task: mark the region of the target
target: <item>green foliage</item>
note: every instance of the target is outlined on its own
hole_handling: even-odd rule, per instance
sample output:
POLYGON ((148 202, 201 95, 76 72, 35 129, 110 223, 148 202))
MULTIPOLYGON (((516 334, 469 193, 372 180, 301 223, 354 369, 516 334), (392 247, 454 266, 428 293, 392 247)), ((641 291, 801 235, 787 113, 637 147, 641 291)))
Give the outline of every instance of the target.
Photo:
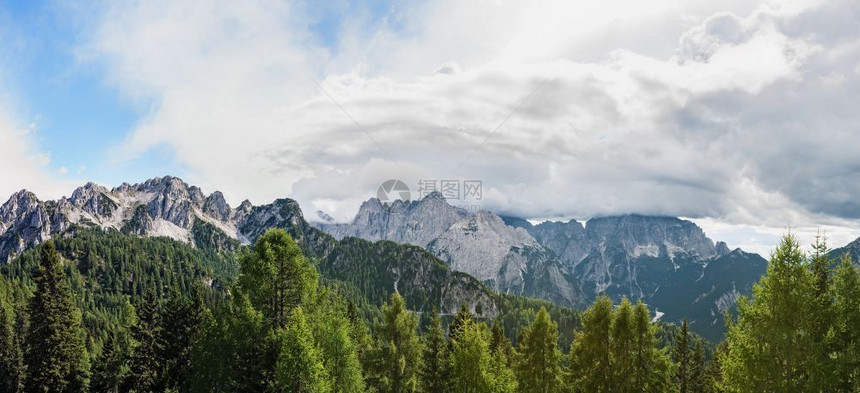
POLYGON ((95 361, 93 367, 91 386, 91 391, 101 392, 116 393, 123 391, 123 383, 128 376, 128 371, 127 360, 128 356, 127 349, 130 345, 127 337, 120 337, 115 333, 109 336, 104 344, 101 355, 95 361))
POLYGON ((576 334, 570 353, 570 366, 567 376, 567 385, 572 392, 669 392, 675 390, 672 380, 673 366, 664 349, 658 348, 656 337, 656 327, 651 323, 649 310, 641 301, 635 307, 625 298, 615 311, 608 297, 602 296, 583 314, 583 329, 576 334))
POLYGON ((293 392, 326 393, 332 390, 331 380, 323 363, 323 354, 316 344, 302 309, 299 305, 291 314, 287 325, 278 340, 281 346, 276 368, 277 378, 281 387, 287 391, 293 392))
POLYGON ((354 240, 338 243, 307 230, 290 232, 307 243, 295 243, 285 230, 269 230, 238 258, 226 252, 238 246, 202 223, 193 231, 198 249, 166 238, 137 238, 116 231, 77 229, 25 254, 0 269, 0 393, 21 391, 254 392, 296 391, 309 392, 576 392, 857 391, 860 379, 860 273, 847 257, 834 269, 824 240, 817 241, 810 257, 805 257, 792 237, 786 237, 772 257, 767 276, 755 288, 752 299, 741 299, 737 321, 729 324, 729 336, 709 361, 710 346, 688 330, 689 326, 654 325, 647 306, 624 299, 616 307, 603 295, 583 313, 543 301, 493 293, 480 282, 449 270, 419 248, 354 240), (464 304, 455 316, 423 311, 421 323, 416 313, 449 303, 442 290, 455 281, 475 312, 464 304), (303 256, 314 243, 330 248, 309 253, 325 275, 321 280, 313 264, 303 256), (94 354, 91 382, 88 354, 94 354), (559 354, 570 347, 566 360, 559 354))
POLYGON ((807 261, 793 235, 786 235, 771 256, 766 276, 754 287, 752 300, 742 298, 738 304, 738 321, 729 325, 728 339, 728 353, 721 359, 726 389, 732 391, 807 391, 816 390, 810 384, 810 376, 823 360, 814 356, 816 348, 810 333, 813 329, 813 312, 815 281, 807 266, 807 261))
POLYGON ((424 392, 444 392, 448 383, 450 370, 449 366, 448 343, 438 314, 434 308, 429 326, 423 337, 423 367, 421 371, 421 385, 424 392))
POLYGON ((841 392, 860 391, 860 273, 846 254, 836 270, 832 285, 833 300, 832 309, 832 323, 829 333, 829 341, 832 352, 830 356, 833 360, 831 377, 835 383, 833 389, 841 392))
POLYGON ((558 343, 557 325, 551 320, 546 308, 541 308, 532 324, 523 330, 519 341, 519 354, 516 364, 516 373, 519 384, 519 392, 549 393, 558 391, 560 379, 560 363, 561 354, 558 343))
POLYGON ((10 302, 9 290, 6 287, 5 283, 0 279, 0 393, 13 393, 20 390, 23 380, 23 355, 19 342, 21 341, 20 332, 16 328, 16 315, 14 307, 10 302))
POLYGON ((489 329, 483 324, 468 319, 458 328, 458 337, 454 340, 450 356, 451 367, 450 378, 451 391, 457 393, 490 393, 515 392, 516 383, 511 372, 504 359, 491 353, 489 344, 491 337, 489 329))
POLYGON ((303 256, 299 247, 283 229, 271 229, 258 238, 251 251, 243 254, 240 258, 240 272, 238 280, 238 289, 247 294, 252 306, 261 311, 269 324, 274 327, 285 328, 290 309, 310 300, 317 287, 318 275, 316 271, 303 256))
POLYGON ((675 344, 671 353, 673 361, 677 364, 677 367, 674 378, 680 393, 687 393, 691 391, 690 387, 692 375, 691 367, 693 362, 689 340, 689 336, 687 320, 685 318, 682 322, 681 327, 676 336, 675 344))
POLYGON ((359 355, 359 349, 353 338, 353 326, 347 314, 345 304, 337 293, 326 293, 315 306, 315 310, 308 319, 312 322, 314 339, 320 349, 324 367, 331 381, 332 393, 357 393, 365 391, 365 387, 359 355))
MULTIPOLYGON (((73 293, 76 309, 80 310, 82 326, 86 331, 88 347, 97 358, 105 339, 113 334, 121 334, 134 323, 134 308, 131 304, 140 304, 148 291, 160 299, 175 291, 187 297, 197 289, 206 303, 224 300, 226 292, 222 286, 232 281, 237 269, 235 256, 191 247, 186 244, 167 238, 149 238, 126 235, 114 230, 72 228, 69 235, 54 238, 55 247, 65 261, 63 268, 68 284, 73 293)), ((33 274, 39 266, 41 246, 26 251, 7 265, 0 267, 1 282, 10 287, 10 297, 19 302, 25 302, 35 288, 33 274)))
POLYGON ((137 322, 130 330, 133 341, 133 347, 129 362, 130 371, 124 385, 124 390, 139 392, 156 392, 165 390, 164 378, 166 371, 166 364, 164 364, 165 347, 166 345, 162 322, 162 317, 154 295, 149 294, 145 300, 136 306, 137 322))
POLYGON ((422 366, 421 362, 422 346, 418 334, 418 319, 416 315, 406 309, 404 300, 397 292, 391 296, 390 303, 382 305, 382 319, 376 323, 374 331, 376 335, 376 347, 374 357, 374 366, 370 376, 372 384, 380 393, 403 393, 420 391, 419 374, 422 366))
POLYGON ((48 241, 41 249, 41 261, 34 279, 37 289, 29 304, 30 325, 27 331, 26 350, 24 357, 27 373, 24 388, 25 392, 87 392, 89 387, 89 359, 84 343, 84 334, 80 327, 80 311, 75 307, 71 292, 61 269, 60 257, 52 241, 48 241))
POLYGON ((607 296, 599 296, 590 308, 585 311, 582 317, 582 329, 577 332, 570 350, 570 367, 567 374, 567 385, 573 392, 583 392, 606 393, 613 391, 613 372, 610 351, 611 345, 610 330, 613 320, 613 303, 607 296))

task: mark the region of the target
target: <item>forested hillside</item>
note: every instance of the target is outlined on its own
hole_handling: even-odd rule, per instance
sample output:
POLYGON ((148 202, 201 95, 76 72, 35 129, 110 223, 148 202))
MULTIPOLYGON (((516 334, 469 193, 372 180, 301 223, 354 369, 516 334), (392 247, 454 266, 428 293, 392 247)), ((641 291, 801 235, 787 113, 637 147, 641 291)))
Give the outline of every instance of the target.
POLYGON ((792 237, 786 237, 770 262, 767 276, 755 288, 751 299, 741 299, 738 318, 730 324, 728 338, 716 348, 689 332, 687 326, 655 325, 646 304, 600 297, 583 314, 542 301, 497 294, 472 281, 487 300, 448 315, 437 312, 441 290, 433 286, 415 293, 414 283, 454 282, 460 278, 442 265, 409 264, 424 254, 421 248, 346 239, 323 259, 305 257, 299 245, 284 230, 270 230, 236 254, 211 247, 195 248, 167 238, 142 238, 111 231, 77 229, 28 251, 3 268, 0 288, 0 391, 5 392, 127 392, 230 392, 273 391, 300 392, 614 392, 855 391, 860 385, 860 332, 860 274, 847 257, 835 267, 823 242, 815 245, 815 253, 806 257, 792 237), (342 264, 350 253, 377 253, 368 267, 342 264), (392 282, 384 272, 399 268, 399 279, 392 282))

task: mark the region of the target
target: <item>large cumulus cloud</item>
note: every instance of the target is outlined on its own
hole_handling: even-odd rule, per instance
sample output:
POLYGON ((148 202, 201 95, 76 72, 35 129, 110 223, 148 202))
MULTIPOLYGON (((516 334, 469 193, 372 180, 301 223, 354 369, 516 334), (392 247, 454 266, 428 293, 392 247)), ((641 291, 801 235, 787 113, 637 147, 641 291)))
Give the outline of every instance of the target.
POLYGON ((191 180, 223 189, 236 200, 248 195, 260 203, 280 195, 293 195, 309 210, 322 209, 343 220, 384 180, 398 177, 413 185, 420 179, 481 179, 484 183, 483 207, 526 217, 585 217, 624 213, 662 214, 714 220, 718 223, 776 228, 828 225, 850 228, 860 216, 859 116, 855 108, 860 85, 860 5, 849 1, 804 2, 704 2, 683 10, 672 2, 657 2, 640 11, 634 2, 613 1, 597 8, 566 2, 542 8, 513 3, 458 2, 399 8, 372 28, 347 20, 337 49, 313 43, 301 6, 274 6, 267 2, 186 4, 148 2, 111 8, 93 31, 82 57, 109 64, 110 80, 135 99, 153 101, 153 110, 119 151, 128 155, 166 144, 191 171, 191 180))

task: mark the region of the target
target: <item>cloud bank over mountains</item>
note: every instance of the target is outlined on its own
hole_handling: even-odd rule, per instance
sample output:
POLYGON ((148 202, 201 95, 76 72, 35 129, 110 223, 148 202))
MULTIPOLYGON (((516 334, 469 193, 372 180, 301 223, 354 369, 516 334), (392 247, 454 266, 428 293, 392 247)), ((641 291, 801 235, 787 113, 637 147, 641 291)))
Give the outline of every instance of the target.
POLYGON ((806 234, 825 227, 838 242, 855 238, 860 212, 860 131, 856 102, 860 91, 860 3, 838 0, 777 2, 709 1, 680 5, 671 1, 544 2, 538 3, 461 1, 388 5, 382 12, 357 12, 335 20, 336 40, 324 43, 316 33, 322 22, 310 4, 261 2, 137 2, 77 11, 88 21, 78 52, 81 61, 106 65, 106 78, 132 102, 151 108, 114 155, 127 160, 155 148, 168 148, 189 173, 181 174, 190 181, 224 191, 232 203, 247 197, 261 203, 286 194, 298 199, 306 211, 321 210, 346 221, 383 180, 398 178, 415 187, 420 179, 481 179, 484 187, 482 206, 503 214, 532 218, 601 216, 624 213, 681 216, 700 220, 708 231, 739 227, 737 245, 753 248, 789 226, 806 234))

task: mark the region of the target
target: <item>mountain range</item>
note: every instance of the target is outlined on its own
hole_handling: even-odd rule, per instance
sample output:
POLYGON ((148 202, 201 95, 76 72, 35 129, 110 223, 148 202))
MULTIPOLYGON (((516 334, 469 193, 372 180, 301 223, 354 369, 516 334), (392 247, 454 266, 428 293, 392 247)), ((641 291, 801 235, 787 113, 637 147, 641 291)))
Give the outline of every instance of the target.
POLYGON ((0 262, 7 263, 25 251, 55 236, 74 236, 77 231, 115 231, 130 235, 171 238, 199 248, 220 251, 234 251, 244 244, 249 244, 270 228, 283 228, 299 243, 305 255, 314 261, 324 276, 345 282, 362 292, 364 298, 380 304, 394 291, 401 293, 410 308, 417 311, 436 307, 443 315, 456 313, 461 304, 466 304, 474 314, 494 317, 504 299, 472 277, 449 269, 426 251, 418 247, 387 242, 375 243, 358 239, 339 241, 308 224, 296 202, 290 199, 278 199, 269 204, 256 206, 245 200, 236 208, 229 207, 220 191, 205 196, 198 187, 190 186, 179 178, 167 176, 132 185, 126 184, 110 189, 91 183, 76 189, 70 197, 52 201, 41 201, 33 193, 23 190, 16 193, 0 207, 0 262))
POLYGON ((723 330, 722 312, 732 308, 740 295, 749 293, 766 269, 766 262, 761 256, 738 249, 730 250, 724 242, 714 242, 693 222, 672 217, 656 217, 633 215, 594 218, 583 224, 575 220, 564 222, 543 222, 535 225, 521 218, 500 216, 485 210, 471 213, 450 204, 438 193, 432 193, 422 199, 388 206, 374 198, 364 202, 351 223, 316 223, 312 224, 337 238, 355 237, 373 241, 387 240, 424 247, 455 270, 468 273, 498 291, 549 300, 557 304, 583 309, 599 294, 606 294, 617 300, 623 297, 643 300, 656 308, 665 319, 672 321, 688 318, 704 334, 714 336, 723 330))
MULTIPOLYGON (((363 203, 352 223, 308 222, 294 199, 279 199, 269 204, 256 206, 246 200, 234 209, 219 191, 207 195, 176 177, 167 176, 109 189, 91 182, 75 190, 70 197, 44 202, 26 190, 19 191, 0 207, 0 263, 8 262, 24 251, 58 234, 67 236, 84 227, 151 237, 165 236, 199 248, 233 252, 274 226, 286 229, 326 276, 351 283, 368 298, 381 301, 392 291, 399 291, 415 311, 437 307, 443 314, 454 313, 462 302, 474 312, 490 317, 499 311, 501 299, 497 293, 544 299, 561 306, 584 308, 602 293, 617 300, 624 297, 646 301, 668 323, 687 318, 695 330, 708 338, 718 338, 724 330, 722 313, 732 309, 739 296, 748 294, 767 267, 763 257, 739 249, 731 250, 722 242, 714 242, 693 222, 677 218, 630 215, 593 218, 583 223, 577 221, 532 223, 517 217, 503 217, 489 211, 470 212, 449 204, 438 192, 419 200, 388 206, 373 198, 363 203)), ((860 255, 860 239, 843 249, 860 255)))

